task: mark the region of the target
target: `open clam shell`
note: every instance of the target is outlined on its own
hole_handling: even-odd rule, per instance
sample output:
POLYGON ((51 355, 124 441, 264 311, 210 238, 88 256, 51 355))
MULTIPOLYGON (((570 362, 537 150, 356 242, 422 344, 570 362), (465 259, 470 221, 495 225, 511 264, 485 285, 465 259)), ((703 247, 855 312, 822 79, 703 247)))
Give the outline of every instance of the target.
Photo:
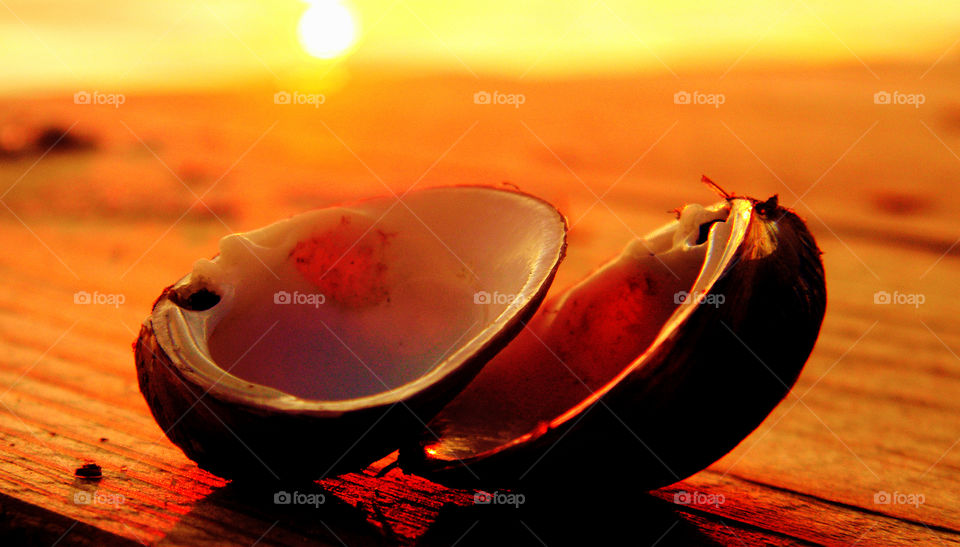
POLYGON ((827 302, 820 251, 802 220, 773 199, 762 201, 732 197, 711 207, 686 206, 675 221, 628 246, 622 255, 567 292, 546 302, 524 331, 486 366, 473 382, 428 424, 431 432, 400 449, 401 467, 444 483, 494 488, 528 486, 570 490, 589 482, 650 490, 679 480, 701 470, 728 452, 760 424, 793 385, 816 341, 827 302))
POLYGON ((358 469, 388 454, 416 434, 517 332, 542 301, 564 253, 566 226, 563 217, 549 204, 523 193, 480 187, 446 187, 411 192, 402 198, 381 198, 305 213, 257 230, 223 237, 217 258, 197 261, 191 273, 162 292, 135 343, 139 386, 155 418, 168 437, 203 468, 227 478, 310 479, 358 469))

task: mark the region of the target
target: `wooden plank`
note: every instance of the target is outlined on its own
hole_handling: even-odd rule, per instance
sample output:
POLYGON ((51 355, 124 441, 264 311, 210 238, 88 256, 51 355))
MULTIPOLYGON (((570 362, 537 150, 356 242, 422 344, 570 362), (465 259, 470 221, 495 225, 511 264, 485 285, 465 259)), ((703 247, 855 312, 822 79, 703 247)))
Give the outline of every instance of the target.
MULTIPOLYGON (((342 543, 531 544, 632 539, 647 544, 769 543, 774 544, 953 544, 959 542, 960 382, 957 280, 960 195, 942 189, 960 174, 956 128, 944 114, 960 68, 948 64, 925 79, 930 104, 922 111, 878 107, 868 100, 877 86, 850 69, 733 74, 722 84, 729 100, 718 112, 678 108, 669 100, 679 82, 665 79, 495 83, 529 96, 523 110, 478 108, 467 100, 478 85, 471 79, 393 79, 394 95, 382 101, 383 80, 360 75, 316 113, 275 109, 266 90, 198 97, 132 96, 122 110, 79 109, 54 98, 6 102, 21 124, 73 123, 100 142, 93 155, 52 154, 31 169, 34 158, 0 162, 0 187, 8 190, 0 216, 0 321, 0 491, 6 537, 45 541, 73 527, 60 543, 237 544, 342 543), (137 391, 130 344, 159 289, 184 273, 195 259, 216 253, 216 239, 232 230, 249 229, 306 208, 418 185, 511 182, 560 204, 571 220, 570 252, 556 283, 562 289, 614 253, 631 237, 668 219, 668 210, 684 202, 713 199, 696 181, 702 171, 744 195, 777 193, 809 220, 824 252, 831 301, 821 338, 795 390, 761 427, 711 469, 652 495, 611 489, 599 498, 579 495, 590 470, 570 470, 571 499, 535 500, 517 509, 476 506, 471 491, 453 490, 395 470, 376 478, 388 459, 359 472, 303 488, 326 497, 320 508, 274 506, 271 491, 250 491, 199 470, 164 438, 137 391), (73 294, 80 290, 125 296, 118 307, 74 305, 73 294), (876 291, 923 294, 921 307, 874 304, 876 291), (102 465, 105 479, 92 485, 74 479, 72 469, 88 460, 102 465), (724 498, 716 505, 675 503, 681 492, 724 498), (442 116, 424 116, 417 98, 429 90, 442 116), (874 495, 923 496, 923 503, 875 503, 874 495), (184 120, 172 133, 168 120, 184 120)), ((906 86, 917 76, 903 67, 883 67, 885 83, 906 86)), ((717 86, 709 74, 683 79, 690 89, 717 86)))

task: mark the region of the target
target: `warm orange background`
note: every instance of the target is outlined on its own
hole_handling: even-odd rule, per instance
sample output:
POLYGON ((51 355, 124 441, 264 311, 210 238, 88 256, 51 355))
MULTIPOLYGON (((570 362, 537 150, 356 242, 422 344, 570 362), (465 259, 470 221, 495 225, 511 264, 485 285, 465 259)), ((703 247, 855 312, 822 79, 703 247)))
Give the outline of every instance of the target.
MULTIPOLYGON (((523 1, 352 0, 359 41, 331 61, 311 58, 298 40, 297 25, 308 4, 299 0, 204 0, 134 1, 0 0, 0 342, 0 501, 8 515, 15 499, 135 541, 277 545, 342 535, 351 546, 381 535, 385 522, 409 542, 433 534, 436 544, 605 544, 639 536, 637 544, 779 543, 935 545, 960 540, 960 440, 960 301, 955 297, 960 264, 960 84, 960 8, 955 1, 741 0, 707 2, 645 0, 523 1), (819 341, 794 389, 761 427, 712 467, 674 486, 621 503, 584 499, 531 506, 522 519, 476 516, 472 491, 451 490, 396 471, 376 479, 377 468, 325 481, 331 510, 293 514, 267 499, 250 499, 199 468, 163 436, 140 394, 130 345, 161 289, 187 273, 195 259, 216 255, 218 239, 306 210, 374 195, 454 183, 512 184, 557 204, 570 221, 568 254, 553 286, 557 293, 621 250, 629 240, 670 220, 676 206, 719 199, 698 181, 703 173, 735 193, 764 199, 774 194, 806 220, 823 252, 830 302, 819 341), (129 501, 113 509, 76 504, 73 469, 88 460, 103 466, 102 493, 121 493, 129 501), (685 508, 673 503, 678 490, 724 495, 725 505, 685 508), (879 492, 923 493, 925 505, 875 503, 879 492), (523 106, 475 103, 477 92, 523 96, 523 106), (117 306, 76 303, 79 292, 124 297, 117 306), (723 97, 723 105, 676 103, 677 92, 723 97), (123 105, 75 103, 75 92, 123 98, 123 105), (322 104, 276 104, 277 91, 324 99, 322 104), (924 297, 924 305, 877 303, 881 293, 924 297), (924 104, 877 104, 877 93, 920 98, 924 104)), ((65 524, 44 544, 68 544, 84 527, 65 524)))
MULTIPOLYGON (((960 7, 940 0, 896 1, 819 0, 721 1, 678 0, 669 2, 617 0, 448 2, 441 0, 355 0, 344 3, 354 14, 361 33, 346 65, 379 64, 402 68, 430 68, 509 77, 636 72, 664 73, 704 67, 723 71, 740 64, 846 63, 922 59, 929 65, 950 49, 960 25, 960 7)), ((295 26, 308 4, 301 0, 254 1, 250 0, 131 2, 124 1, 4 0, 0 6, 0 66, 4 67, 0 91, 67 87, 154 88, 208 87, 254 80, 321 79, 333 63, 308 59, 297 39, 295 26)))

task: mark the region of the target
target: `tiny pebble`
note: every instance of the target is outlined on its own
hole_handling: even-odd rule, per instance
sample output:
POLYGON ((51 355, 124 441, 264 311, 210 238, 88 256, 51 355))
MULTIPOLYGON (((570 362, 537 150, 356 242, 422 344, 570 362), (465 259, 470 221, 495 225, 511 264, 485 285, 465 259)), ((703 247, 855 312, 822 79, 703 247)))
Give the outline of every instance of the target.
POLYGON ((75 476, 79 478, 98 480, 102 478, 102 470, 100 466, 94 463, 86 463, 79 467, 75 471, 75 476))

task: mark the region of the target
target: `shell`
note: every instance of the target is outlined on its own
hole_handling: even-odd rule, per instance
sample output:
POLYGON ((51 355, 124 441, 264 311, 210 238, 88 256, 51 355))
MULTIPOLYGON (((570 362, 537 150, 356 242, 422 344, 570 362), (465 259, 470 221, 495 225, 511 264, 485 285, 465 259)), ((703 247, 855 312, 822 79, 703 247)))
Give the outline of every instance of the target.
POLYGON ((684 210, 679 219, 647 237, 654 244, 672 235, 701 239, 708 229, 704 263, 688 299, 670 314, 652 341, 640 341, 631 357, 631 337, 654 313, 630 308, 636 284, 665 279, 654 274, 637 282, 637 241, 625 253, 562 296, 550 299, 530 322, 531 336, 524 332, 487 366, 477 379, 429 424, 430 432, 400 449, 401 468, 450 485, 501 488, 567 489, 586 484, 614 485, 618 488, 652 489, 681 480, 718 460, 756 428, 791 389, 815 344, 826 308, 826 289, 820 251, 803 221, 793 212, 779 206, 775 197, 765 201, 732 197, 706 210, 684 210), (556 394, 563 389, 563 374, 544 370, 559 362, 583 376, 582 395, 565 401, 556 394), (598 378, 590 379, 590 372, 603 366, 614 367, 598 378), (526 418, 545 406, 553 412, 526 418), (723 305, 703 305, 721 299, 723 305))
MULTIPOLYGON (((566 226, 563 216, 547 203, 523 193, 480 187, 450 187, 414 191, 401 198, 381 198, 300 215, 256 231, 229 236, 221 240, 221 254, 211 261, 198 260, 193 272, 162 292, 143 324, 135 348, 139 387, 159 425, 171 440, 202 468, 223 477, 251 480, 306 480, 361 469, 417 435, 429 421, 522 327, 542 301, 564 254, 566 226), (248 250, 277 272, 277 282, 311 283, 327 292, 324 305, 304 316, 323 323, 338 341, 355 334, 385 347, 381 371, 400 374, 401 385, 383 385, 382 391, 327 399, 294 394, 295 390, 322 393, 340 388, 333 379, 302 386, 283 377, 283 368, 271 369, 260 384, 249 379, 258 367, 221 366, 211 355, 216 336, 232 336, 238 321, 295 312, 260 302, 274 282, 247 254, 248 250), (434 365, 417 374, 396 369, 419 358, 404 354, 419 343, 401 335, 421 319, 417 313, 436 309, 446 297, 459 312, 429 319, 426 326, 440 328, 463 321, 462 313, 478 315, 478 324, 438 340, 447 348, 434 365), (403 305, 403 289, 421 285, 420 275, 434 275, 467 292, 419 299, 415 313, 403 305), (497 305, 477 301, 476 293, 511 289, 520 297, 497 305), (371 332, 335 332, 338 319, 347 325, 370 325, 371 332), (341 255, 316 274, 317 257, 341 255), (355 241, 336 235, 347 228, 361 234, 355 241), (374 263, 349 266, 373 256, 374 263), (450 272, 441 269, 443 259, 452 264, 450 272)), ((277 351, 302 341, 290 337, 275 341, 277 351)), ((364 348, 346 348, 362 363, 364 348)), ((305 363, 282 363, 278 366, 299 367, 305 363)), ((271 367, 270 361, 257 361, 256 366, 271 367)))

